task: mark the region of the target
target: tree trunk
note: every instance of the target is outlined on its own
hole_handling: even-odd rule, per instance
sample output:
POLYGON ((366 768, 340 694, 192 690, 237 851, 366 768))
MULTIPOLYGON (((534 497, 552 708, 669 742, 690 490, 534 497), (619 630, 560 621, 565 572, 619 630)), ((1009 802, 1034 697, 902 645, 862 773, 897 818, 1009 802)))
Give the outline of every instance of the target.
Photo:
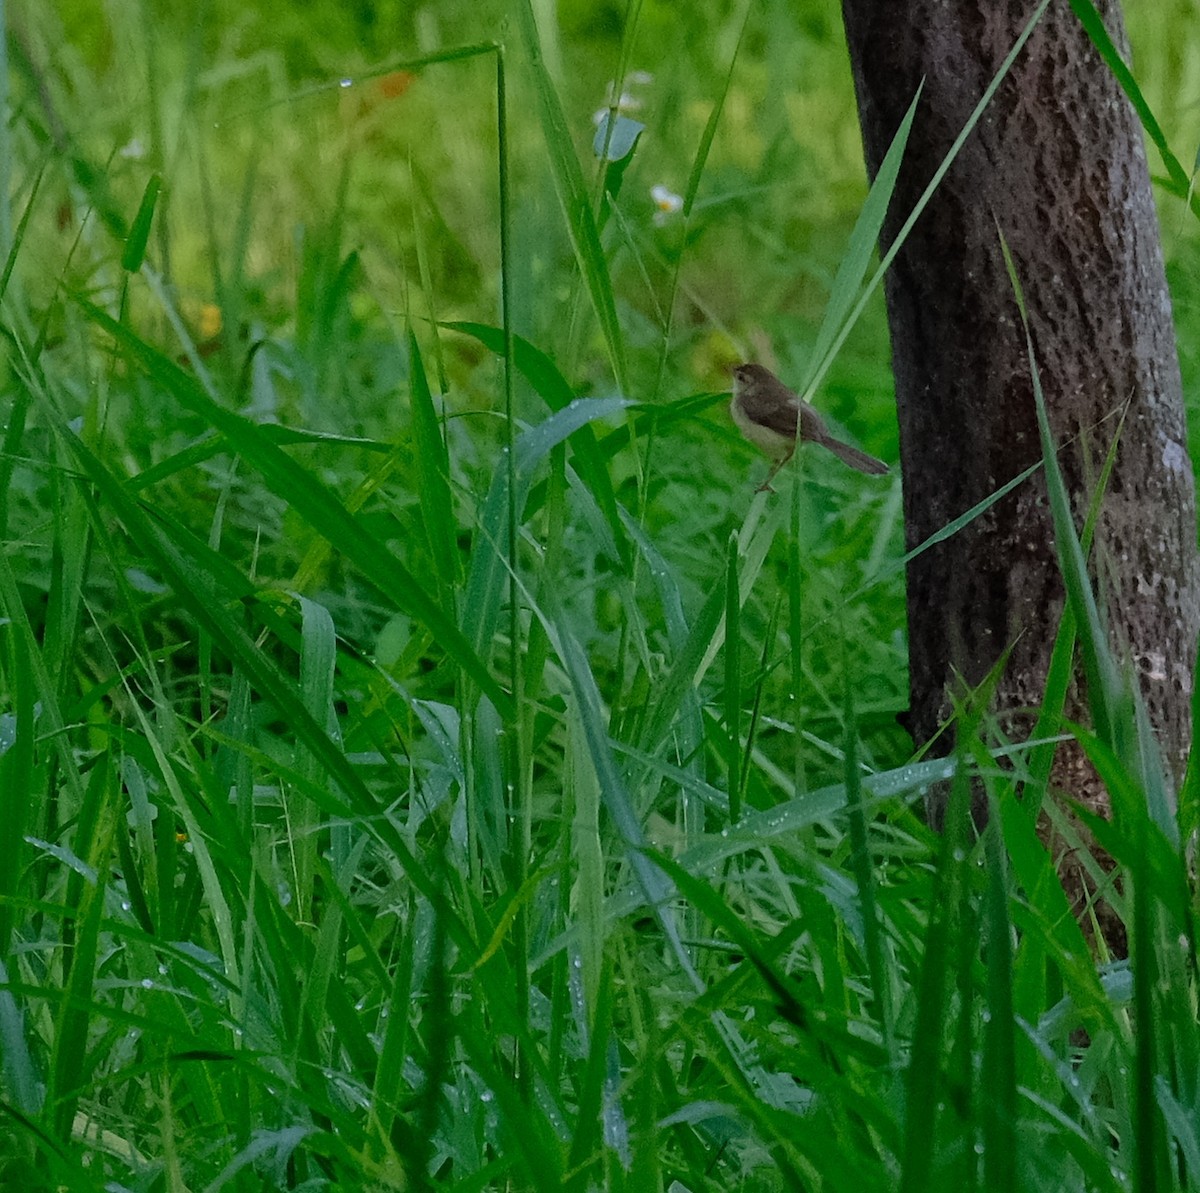
MULTIPOLYGON (((1092 553, 1093 571, 1118 656, 1133 660, 1168 769, 1181 778, 1190 742, 1190 699, 1200 606, 1198 599, 1194 494, 1171 312, 1142 137, 1135 114, 1064 0, 1054 0, 899 254, 886 283, 899 417, 907 543, 913 548, 1041 457, 1024 339, 998 243, 997 224, 1011 248, 1028 303, 1036 354, 1067 484, 1081 518, 1125 407, 1129 406, 1092 553)), ((1013 651, 998 693, 999 708, 1017 714, 1039 704, 1064 597, 1041 472, 959 533, 909 564, 910 729, 917 743, 928 741, 949 714, 948 689, 979 682, 1009 646, 1013 651)), ((869 171, 874 174, 922 78, 925 88, 882 240, 889 245, 1037 5, 1031 0, 842 0, 869 171)), ((1080 766, 1065 776, 1073 795, 1107 812, 1105 796, 1080 766)), ((1116 45, 1126 44, 1117 0, 1096 0, 1116 45)))

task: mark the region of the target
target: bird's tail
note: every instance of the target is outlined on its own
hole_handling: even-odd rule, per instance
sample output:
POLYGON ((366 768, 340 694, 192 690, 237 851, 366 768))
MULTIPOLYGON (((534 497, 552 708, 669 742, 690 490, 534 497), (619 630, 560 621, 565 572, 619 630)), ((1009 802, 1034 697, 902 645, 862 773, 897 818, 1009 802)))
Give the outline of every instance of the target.
POLYGON ((888 472, 888 466, 882 461, 850 445, 828 436, 822 441, 824 446, 850 467, 868 475, 881 475, 888 472))

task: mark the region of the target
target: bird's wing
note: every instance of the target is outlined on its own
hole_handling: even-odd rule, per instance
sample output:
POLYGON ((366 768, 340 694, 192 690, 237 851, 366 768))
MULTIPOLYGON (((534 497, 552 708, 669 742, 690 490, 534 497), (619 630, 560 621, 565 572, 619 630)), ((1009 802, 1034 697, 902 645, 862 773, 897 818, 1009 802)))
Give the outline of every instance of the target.
POLYGON ((756 396, 753 400, 749 400, 744 396, 742 401, 747 413, 753 421, 784 437, 795 438, 797 426, 798 408, 798 399, 792 398, 786 402, 779 402, 775 394, 764 398, 756 396))

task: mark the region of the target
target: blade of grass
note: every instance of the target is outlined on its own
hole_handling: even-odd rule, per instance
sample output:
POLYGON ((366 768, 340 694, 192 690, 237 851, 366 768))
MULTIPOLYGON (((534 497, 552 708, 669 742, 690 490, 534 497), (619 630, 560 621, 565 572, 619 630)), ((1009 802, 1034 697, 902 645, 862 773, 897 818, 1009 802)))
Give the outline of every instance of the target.
POLYGON ((100 807, 95 817, 96 827, 85 862, 95 879, 83 884, 76 920, 77 931, 56 1020, 50 1059, 46 1105, 57 1135, 65 1140, 69 1135, 80 1093, 88 1084, 89 1060, 90 1006, 97 976, 97 964, 114 837, 118 821, 115 789, 109 781, 91 785, 90 794, 99 801, 100 807))
MULTIPOLYGON (((226 595, 214 586, 209 570, 200 568, 170 539, 165 536, 127 493, 122 485, 76 437, 64 431, 64 437, 73 450, 81 468, 125 526, 126 530, 171 586, 182 606, 208 631, 230 659, 240 666, 255 687, 277 707, 300 742, 316 756, 344 793, 341 799, 330 793, 330 801, 345 814, 358 813, 394 854, 419 889, 437 903, 439 892, 387 816, 340 749, 316 721, 295 692, 293 683, 253 640, 239 621, 226 610, 226 595)), ((474 947, 464 925, 457 921, 452 931, 459 946, 474 947)))
MULTIPOLYGON (((226 435, 215 433, 145 469, 129 480, 131 490, 137 491, 158 484, 172 476, 203 463, 223 453, 232 453, 236 451, 226 435)), ((275 423, 260 424, 260 429, 267 439, 280 446, 295 444, 323 444, 351 447, 374 453, 387 455, 394 451, 392 445, 375 440, 290 427, 275 423)))
POLYGON ((4 636, 7 640, 3 669, 9 690, 5 694, 12 701, 11 710, 4 714, 6 746, 0 754, 0 823, 6 827, 0 835, 0 958, 10 956, 15 924, 12 904, 19 891, 25 871, 25 837, 29 827, 29 817, 41 803, 41 784, 36 782, 35 745, 37 734, 37 706, 31 654, 37 650, 36 644, 20 625, 10 624, 4 636))
POLYGON ((232 447, 254 468, 268 487, 296 510, 319 533, 356 564, 364 576, 382 592, 424 622, 440 646, 501 709, 510 710, 511 701, 451 619, 388 548, 354 517, 322 482, 291 459, 250 420, 218 405, 193 377, 87 300, 78 298, 79 304, 96 324, 108 332, 143 370, 182 404, 229 438, 232 447))
MULTIPOLYGON (((690 167, 682 204, 683 243, 686 243, 702 179, 725 106, 751 13, 755 7, 749 0, 745 0, 737 24, 738 32, 721 79, 720 89, 711 106, 707 120, 690 167)), ((662 382, 670 354, 677 300, 685 254, 681 252, 674 255, 671 270, 671 279, 663 305, 664 314, 653 395, 658 398, 662 388, 662 382)))
POLYGON ((477 43, 450 47, 419 56, 390 61, 384 65, 357 73, 352 79, 343 76, 289 92, 277 98, 222 117, 213 126, 218 130, 247 118, 260 115, 276 107, 293 107, 306 100, 401 73, 418 71, 433 65, 456 63, 479 57, 485 57, 497 54, 498 48, 496 41, 477 43))
POLYGON ((452 615, 460 568, 456 542, 457 536, 449 483, 449 460, 417 340, 410 327, 408 337, 411 398, 418 495, 424 527, 439 586, 441 606, 452 615))
POLYGON ((459 1035, 467 1055, 489 1089, 498 1111, 503 1117, 511 1143, 515 1146, 515 1157, 524 1170, 527 1187, 547 1193, 561 1193, 564 1183, 558 1143, 551 1132, 545 1117, 518 1097, 512 1081, 495 1067, 492 1056, 495 1041, 489 1036, 481 1036, 472 1025, 461 1024, 459 1035))
POLYGON ((606 345, 614 377, 621 393, 629 393, 625 356, 624 334, 617 314, 611 279, 582 172, 563 110, 542 55, 540 37, 530 0, 516 0, 516 19, 532 72, 543 136, 551 159, 554 183, 579 268, 606 345))
MULTIPOLYGON (((873 1039, 847 1029, 821 1007, 809 1007, 799 985, 775 959, 777 941, 760 941, 756 934, 736 913, 723 896, 677 861, 654 849, 646 849, 646 853, 668 876, 682 895, 733 942, 769 989, 778 1013, 819 1045, 818 1052, 831 1080, 841 1077, 846 1063, 853 1059, 875 1068, 887 1066, 888 1053, 873 1039)), ((864 1113, 874 1126, 888 1134, 893 1134, 883 1125, 888 1111, 883 1105, 868 1106, 865 1098, 862 1104, 864 1113)), ((720 1005, 715 988, 710 988, 697 1003, 698 1009, 710 1013, 720 1005)), ((781 934, 785 945, 789 940, 786 932, 781 934)))
POLYGON ((136 273, 141 267, 145 259, 146 250, 154 215, 162 184, 162 175, 155 171, 148 180, 137 212, 130 228, 121 260, 121 266, 127 273, 136 273))
MULTIPOLYGON (((1057 461, 1022 290, 1012 257, 1001 233, 1001 247, 1024 328, 1058 554, 1067 592, 1079 625, 1087 685, 1088 704, 1097 729, 1093 760, 1107 755, 1128 777, 1125 783, 1107 783, 1115 815, 1137 845, 1129 872, 1132 880, 1132 926, 1130 946, 1134 972, 1135 1062, 1130 1078, 1133 1108, 1134 1186, 1142 1193, 1162 1187, 1170 1166, 1154 1093, 1158 1033, 1155 991, 1159 981, 1155 933, 1155 883, 1146 855, 1151 822, 1146 784, 1131 780, 1130 773, 1146 777, 1147 752, 1139 738, 1137 703, 1127 684, 1122 682, 1109 647, 1087 572, 1083 549, 1075 529, 1069 498, 1057 461)), ((1093 831, 1104 831, 1098 817, 1087 817, 1093 831)))
POLYGON ((1118 732, 1124 700, 1116 666, 1111 655, 1087 572, 1083 549, 1075 529, 1070 501, 1059 465, 1043 393, 1020 280, 1003 234, 999 233, 1002 251, 1024 328, 1050 505, 1062 573, 1079 631, 1087 684, 1088 700, 1099 736, 1111 745, 1118 746, 1118 732))
MULTIPOLYGON (((1033 733, 1034 738, 1045 738, 1060 726, 1074 668, 1074 651, 1076 639, 1076 624, 1074 610, 1068 605, 1064 609, 1052 651, 1041 703, 1033 733)), ((1036 819, 1050 776, 1057 748, 1056 742, 1039 748, 1030 759, 1031 780, 1024 785, 1022 797, 1030 816, 1036 819)), ((1121 433, 1120 426, 1110 442, 1101 473, 1093 491, 1081 538, 1081 543, 1085 558, 1089 553, 1102 502, 1116 459, 1121 433)))
MULTIPOLYGON (((573 466, 597 503, 613 536, 614 547, 628 569, 629 563, 629 546, 610 477, 593 427, 583 426, 572 435, 573 466)), ((531 343, 520 336, 513 336, 513 363, 534 389, 554 412, 568 407, 576 398, 574 391, 552 360, 531 343)), ((473 337, 499 355, 504 353, 504 330, 477 323, 457 321, 440 325, 473 337)), ((532 508, 540 508, 542 501, 536 498, 532 508)))
POLYGON ((613 1015, 613 978, 611 961, 605 961, 595 987, 594 1011, 590 1024, 586 1063, 580 1082, 578 1118, 568 1158, 568 1170, 575 1175, 567 1187, 571 1191, 589 1188, 587 1160, 601 1147, 601 1116, 613 1015))
POLYGON ((727 555, 725 597, 725 647, 724 702, 725 731, 728 737, 730 770, 729 793, 730 823, 736 825, 741 817, 740 751, 741 747, 741 664, 740 653, 741 637, 736 535, 732 535, 728 544, 727 555))
MULTIPOLYGON (((1179 833, 1183 846, 1188 849, 1193 849, 1200 834, 1200 683, 1193 686, 1191 700, 1192 746, 1185 775, 1178 798, 1178 813, 1179 833)), ((1200 674, 1200 643, 1198 649, 1195 674, 1200 674)))
POLYGON ((801 395, 806 400, 810 400, 865 309, 867 304, 945 176, 1007 75, 1016 59, 1047 9, 1051 0, 1041 0, 983 93, 979 101, 935 172, 929 183, 884 254, 880 263, 830 347, 825 359, 820 363, 801 395))
POLYGON ((885 960, 874 868, 868 832, 868 824, 858 763, 858 733, 853 695, 845 670, 845 650, 843 642, 844 699, 843 724, 844 779, 851 851, 851 868, 855 879, 861 911, 863 937, 873 1000, 873 1010, 889 1055, 895 1056, 895 1047, 891 985, 885 960))
POLYGON ((809 373, 800 391, 810 393, 815 389, 816 379, 828 369, 827 358, 833 350, 837 335, 848 316, 874 254, 897 180, 904 152, 923 90, 923 84, 918 89, 882 161, 861 209, 832 285, 828 304, 809 358, 809 373))
POLYGON ((587 736, 576 709, 568 709, 567 733, 569 790, 574 805, 571 823, 571 848, 575 869, 573 900, 575 924, 579 931, 579 948, 576 954, 580 962, 584 996, 589 1006, 595 1008, 604 968, 606 928, 604 920, 605 860, 600 814, 602 799, 597 774, 588 751, 587 736))
POLYGON ((547 627, 571 684, 580 720, 605 807, 627 851, 629 860, 647 904, 657 919, 683 972, 698 990, 702 985, 691 958, 680 937, 669 902, 670 886, 659 868, 650 862, 644 853, 645 837, 614 756, 603 716, 601 699, 594 675, 582 648, 566 628, 560 611, 553 619, 547 618, 547 627))
MULTIPOLYGON (((943 1102, 943 1059, 949 987, 949 977, 964 925, 968 859, 970 787, 965 765, 955 768, 929 911, 929 918, 916 992, 916 1012, 906 1084, 903 1155, 900 1193, 920 1193, 933 1187, 938 1111, 943 1102)), ((963 733, 957 739, 960 763, 965 760, 963 733)))
MULTIPOLYGON (((46 164, 43 160, 35 176, 26 205, 14 236, 10 242, 6 236, 0 240, 0 244, 4 245, 5 261, 3 270, 0 274, 0 301, 7 293, 20 249, 24 241, 30 220, 36 207, 36 200, 46 168, 46 164)), ((0 141, 7 135, 7 129, 0 133, 0 141)), ((4 52, 0 48, 0 56, 4 52)))
MULTIPOLYGON (((383 1153, 382 1141, 391 1139, 399 1105, 404 1060, 408 1052, 411 1025, 414 966, 414 934, 410 931, 401 934, 399 948, 385 1005, 387 1013, 372 1092, 371 1113, 376 1129, 375 1155, 383 1153)), ((407 922, 411 923, 415 910, 410 899, 407 922)))
POLYGON ((509 509, 523 512, 533 478, 533 472, 553 447, 590 422, 619 413, 629 405, 622 398, 579 399, 523 434, 518 441, 514 455, 515 491, 510 494, 510 475, 506 464, 497 468, 481 514, 463 601, 462 622, 470 628, 470 641, 474 651, 484 652, 493 638, 500 614, 495 595, 502 588, 506 570, 509 509))
POLYGON ((1126 64, 1108 32, 1103 19, 1091 0, 1070 0, 1070 6, 1100 55, 1136 111, 1147 134, 1159 151, 1169 176, 1169 188, 1172 193, 1189 200, 1188 206, 1200 216, 1200 210, 1191 203, 1191 180, 1188 173, 1170 150, 1164 133, 1129 68, 1126 64))
POLYGON ((986 932, 987 1004, 980 1077, 983 1155, 983 1184, 988 1193, 1005 1193, 1019 1188, 1017 1162, 1022 1150, 1018 1122, 1012 931, 1009 915, 1010 893, 999 819, 994 802, 985 837, 987 883, 985 915, 986 932))
MULTIPOLYGON (((340 732, 334 708, 337 652, 336 633, 332 617, 324 605, 304 597, 299 597, 301 616, 299 697, 313 720, 335 744, 341 745, 340 732)), ((317 835, 320 819, 318 807, 302 797, 286 804, 285 813, 288 823, 288 846, 293 860, 298 917, 306 922, 314 919, 313 906, 319 842, 317 835)), ((315 782, 319 781, 323 768, 320 758, 310 753, 300 762, 300 768, 315 782)), ((331 843, 334 867, 339 869, 342 861, 338 856, 341 835, 335 827, 331 843)))

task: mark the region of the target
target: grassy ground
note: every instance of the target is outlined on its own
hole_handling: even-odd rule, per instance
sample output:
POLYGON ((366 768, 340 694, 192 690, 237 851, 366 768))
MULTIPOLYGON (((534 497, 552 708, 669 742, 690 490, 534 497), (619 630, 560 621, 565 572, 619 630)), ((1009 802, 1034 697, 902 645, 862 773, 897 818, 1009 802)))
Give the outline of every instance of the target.
MULTIPOLYGON (((964 704, 957 759, 921 762, 894 721, 906 695, 899 479, 867 480, 810 451, 770 495, 753 493, 766 469, 724 415, 727 363, 754 355, 802 384, 865 284, 864 180, 844 48, 825 4, 709 6, 559 4, 514 5, 208 6, 191 22, 148 0, 134 6, 12 5, 4 211, 4 433, 0 483, 0 1187, 19 1189, 1200 1189, 1200 1034, 1196 1030, 1195 918, 1184 859, 1197 801, 1185 791, 1181 827, 1154 804, 1155 775, 1136 752, 1136 715, 1115 675, 1097 689, 1099 723, 1128 729, 1086 741, 1113 787, 1118 831, 1100 832, 1126 876, 1107 896, 1129 925, 1134 960, 1098 966, 1068 909, 1029 812, 1044 799, 1049 752, 997 739, 981 692, 964 704), (929 783, 951 781, 962 814, 972 775, 998 810, 978 842, 958 815, 940 839, 916 815, 929 783), (630 160, 598 162, 592 120, 621 76, 643 130, 630 160)), ((817 401, 865 449, 896 459, 885 328, 877 293, 827 363, 817 401)), ((1181 2, 1133 22, 1138 79, 1174 144, 1200 80, 1181 2)), ((1194 237, 1177 204, 1163 209, 1187 375, 1195 376, 1194 237)), ((1067 547, 1082 652, 1110 671, 1067 547)))

